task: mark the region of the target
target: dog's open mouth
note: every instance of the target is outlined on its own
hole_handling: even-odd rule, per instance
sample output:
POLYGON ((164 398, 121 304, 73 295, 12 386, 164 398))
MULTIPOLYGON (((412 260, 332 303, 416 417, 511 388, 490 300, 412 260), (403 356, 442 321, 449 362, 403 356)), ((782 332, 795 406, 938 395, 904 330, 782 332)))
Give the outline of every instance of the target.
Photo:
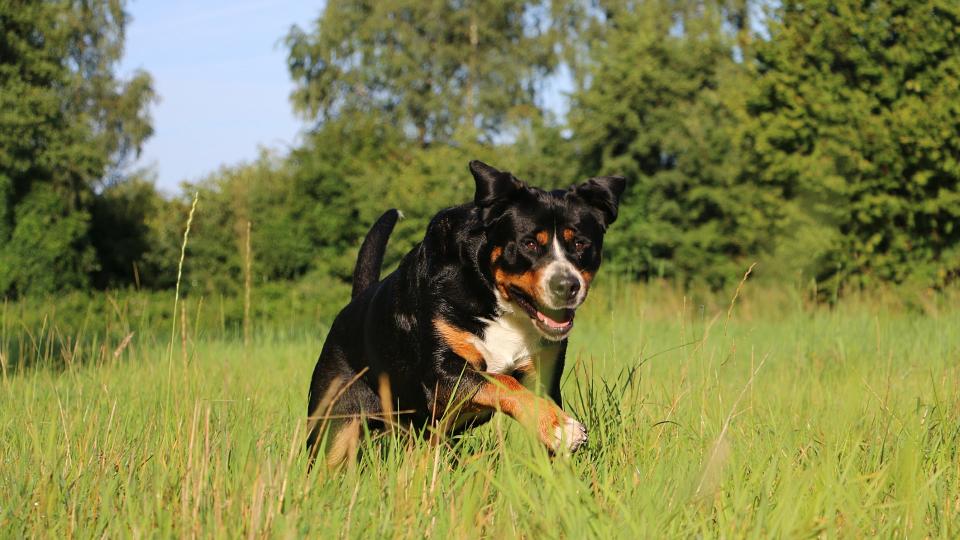
POLYGON ((553 309, 541 307, 527 294, 517 287, 511 286, 509 290, 510 296, 514 303, 521 307, 533 321, 536 326, 547 336, 554 339, 561 339, 567 335, 573 326, 575 309, 553 309))

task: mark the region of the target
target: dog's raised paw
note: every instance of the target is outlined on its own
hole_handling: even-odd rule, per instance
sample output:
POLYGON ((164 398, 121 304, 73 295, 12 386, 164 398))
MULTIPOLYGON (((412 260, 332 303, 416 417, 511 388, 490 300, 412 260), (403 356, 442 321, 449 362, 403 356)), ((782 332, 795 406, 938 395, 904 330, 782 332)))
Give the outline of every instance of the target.
POLYGON ((554 434, 556 439, 554 449, 556 451, 574 452, 587 442, 587 429, 583 424, 571 417, 567 417, 561 424, 555 427, 554 434))

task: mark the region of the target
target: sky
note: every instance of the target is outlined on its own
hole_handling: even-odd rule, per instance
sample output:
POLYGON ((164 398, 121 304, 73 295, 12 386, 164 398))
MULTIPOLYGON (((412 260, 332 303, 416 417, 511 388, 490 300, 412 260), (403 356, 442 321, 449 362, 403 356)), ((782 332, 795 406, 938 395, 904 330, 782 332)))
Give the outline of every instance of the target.
MULTIPOLYGON (((181 182, 198 180, 224 166, 256 160, 261 147, 283 152, 296 145, 306 124, 294 115, 289 99, 293 86, 286 65, 286 48, 281 41, 294 23, 309 30, 320 15, 324 0, 130 0, 126 7, 132 19, 127 28, 125 52, 118 71, 123 77, 141 68, 151 73, 160 101, 151 108, 155 133, 146 143, 135 167, 149 167, 155 172, 159 189, 170 194, 178 192, 181 182)), ((569 71, 561 69, 559 74, 547 80, 543 98, 545 106, 562 117, 566 112, 565 93, 573 86, 569 71)))
POLYGON ((125 54, 119 69, 121 76, 142 68, 152 75, 160 101, 151 108, 155 134, 147 142, 136 166, 152 167, 156 171, 158 187, 169 193, 176 192, 181 181, 198 179, 226 164, 234 164, 255 159, 261 146, 283 151, 295 144, 305 124, 294 115, 288 98, 293 86, 286 67, 286 52, 282 39, 294 23, 308 28, 321 13, 323 0, 132 0, 126 6, 133 19, 127 29, 125 54))

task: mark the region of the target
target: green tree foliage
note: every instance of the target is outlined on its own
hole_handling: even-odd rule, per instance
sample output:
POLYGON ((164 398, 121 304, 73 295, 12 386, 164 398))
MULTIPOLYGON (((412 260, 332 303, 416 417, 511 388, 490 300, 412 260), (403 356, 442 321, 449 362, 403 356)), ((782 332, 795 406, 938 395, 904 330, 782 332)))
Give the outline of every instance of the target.
MULTIPOLYGON (((512 169, 539 185, 552 186, 572 183, 573 178, 558 177, 567 156, 550 157, 544 146, 553 146, 559 138, 557 128, 534 123, 518 133, 515 144, 497 148, 474 141, 458 145, 438 144, 422 147, 391 130, 378 130, 371 117, 361 117, 372 121, 367 126, 333 120, 311 135, 305 145, 284 158, 265 153, 253 163, 227 167, 185 188, 186 193, 200 192, 200 201, 188 245, 185 290, 203 293, 236 294, 242 284, 247 222, 250 222, 254 283, 259 284, 300 280, 347 283, 352 275, 358 246, 374 220, 388 208, 399 207, 405 214, 389 243, 388 267, 422 238, 426 225, 439 208, 464 203, 473 196, 473 182, 465 164, 471 159, 485 159, 512 169)), ((180 199, 175 215, 182 221, 188 201, 180 199)))
POLYGON ((91 216, 98 188, 119 180, 126 159, 152 132, 145 108, 154 97, 150 77, 141 71, 125 82, 114 77, 113 69, 121 54, 125 19, 122 2, 116 0, 43 2, 7 0, 0 4, 0 294, 44 293, 85 286, 98 265, 90 233, 91 216))
POLYGON ((960 64, 960 5, 952 1, 928 0, 803 0, 785 0, 770 27, 770 39, 757 45, 759 80, 749 103, 751 152, 743 162, 744 174, 759 183, 778 187, 791 204, 783 209, 780 225, 785 256, 803 250, 808 274, 819 279, 853 277, 859 282, 915 280, 927 284, 943 283, 960 270, 960 64))
POLYGON ((740 276, 750 258, 758 256, 767 240, 766 209, 776 202, 762 187, 740 178, 737 142, 743 114, 742 91, 751 84, 748 69, 735 60, 735 49, 742 56, 746 9, 742 3, 652 0, 640 2, 605 3, 590 25, 582 23, 578 43, 589 37, 588 57, 581 59, 580 90, 576 93, 570 121, 581 174, 620 173, 630 178, 619 221, 607 245, 607 253, 617 266, 641 277, 664 276, 705 282, 715 287, 740 276))
POLYGON ((339 118, 328 121, 308 136, 303 146, 291 153, 290 160, 292 185, 289 197, 296 200, 293 216, 309 245, 310 269, 318 269, 339 279, 346 280, 352 275, 356 250, 373 219, 392 202, 383 198, 387 184, 393 181, 387 163, 391 157, 404 154, 411 144, 394 124, 374 114, 358 114, 348 118, 339 118))
POLYGON ((98 193, 93 203, 90 233, 96 254, 98 268, 93 274, 93 286, 99 288, 117 288, 129 285, 154 289, 171 287, 175 284, 177 259, 187 208, 180 199, 169 200, 158 193, 147 171, 139 171, 127 177, 124 181, 112 183, 98 193))
POLYGON ((459 127, 475 128, 489 137, 499 132, 509 115, 529 116, 538 82, 555 64, 551 36, 547 29, 547 7, 539 3, 514 0, 380 0, 376 1, 330 0, 310 33, 294 26, 287 38, 290 72, 298 87, 293 95, 294 107, 310 119, 325 121, 357 113, 374 113, 408 131, 421 144, 450 140, 459 127))
MULTIPOLYGON (((287 161, 287 187, 270 186, 259 199, 283 204, 280 212, 262 206, 253 219, 255 252, 261 243, 271 252, 287 246, 290 255, 272 258, 293 263, 283 271, 276 267, 267 273, 278 278, 293 278, 314 271, 339 280, 350 279, 357 249, 370 224, 388 207, 399 207, 407 217, 398 227, 388 255, 388 263, 418 240, 426 224, 438 208, 469 201, 473 187, 465 165, 471 159, 485 156, 506 167, 512 163, 534 166, 549 134, 559 141, 557 126, 547 126, 537 103, 537 89, 556 62, 547 3, 509 0, 416 2, 408 0, 365 2, 331 0, 309 33, 296 27, 287 36, 290 72, 297 86, 292 96, 294 107, 315 124, 302 147, 294 150, 287 161), (514 161, 514 147, 537 151, 514 161), (510 142, 494 144, 500 138, 510 142)), ((562 155, 540 161, 540 175, 544 165, 566 159, 562 155)))
POLYGON ((89 214, 72 208, 68 200, 49 183, 37 183, 18 203, 14 210, 14 220, 16 224, 0 255, 0 285, 21 293, 47 293, 66 289, 81 288, 88 285, 88 274, 95 266, 94 252, 88 238, 89 214))
MULTIPOLYGON (((314 200, 302 189, 294 171, 302 170, 302 164, 263 151, 255 162, 225 167, 196 183, 183 186, 188 194, 199 193, 199 200, 186 255, 190 262, 185 271, 185 290, 206 293, 234 294, 240 291, 244 281, 244 267, 246 263, 248 232, 251 249, 250 257, 254 279, 258 283, 296 279, 318 266, 326 267, 318 255, 324 245, 332 240, 331 235, 317 234, 325 216, 310 202, 314 200)), ((338 216, 339 212, 326 209, 327 215, 338 216)), ((182 199, 181 204, 186 209, 190 202, 182 199)))
MULTIPOLYGON (((86 288, 173 287, 186 218, 194 191, 201 197, 188 244, 184 294, 236 296, 244 286, 248 226, 255 294, 291 303, 322 301, 325 314, 342 300, 361 239, 381 212, 395 206, 405 213, 388 247, 388 266, 420 239, 427 221, 440 208, 468 201, 474 188, 465 163, 481 158, 543 187, 564 187, 594 174, 619 173, 629 177, 629 189, 605 249, 610 269, 643 279, 660 276, 719 289, 739 278, 750 262, 761 261, 760 274, 775 278, 943 284, 960 274, 960 6, 945 0, 786 0, 774 4, 760 0, 383 0, 329 0, 311 29, 293 28, 286 36, 294 106, 310 124, 301 144, 283 156, 266 151, 250 163, 229 165, 191 184, 177 197, 160 196, 146 171, 130 171, 129 159, 152 132, 146 107, 154 97, 148 74, 121 81, 113 72, 122 51, 125 16, 121 0, 0 1, 0 295, 20 295, 86 288), (562 60, 573 74, 574 88, 568 117, 559 122, 544 105, 541 92, 562 60), (770 16, 750 21, 766 5, 770 16)), ((243 317, 239 302, 221 302, 221 316, 232 325, 243 317)))

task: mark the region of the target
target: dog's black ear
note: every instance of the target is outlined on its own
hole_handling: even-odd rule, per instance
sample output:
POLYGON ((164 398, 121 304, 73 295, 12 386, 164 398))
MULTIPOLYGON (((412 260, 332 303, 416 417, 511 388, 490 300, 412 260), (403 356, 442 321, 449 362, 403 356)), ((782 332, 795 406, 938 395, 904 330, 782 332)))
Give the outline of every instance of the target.
POLYGON ((617 217, 620 200, 626 186, 626 178, 619 176, 603 176, 589 179, 585 182, 574 187, 573 191, 590 205, 599 210, 603 218, 603 227, 607 227, 615 221, 617 217))
POLYGON ((469 170, 475 178, 476 188, 474 201, 477 206, 482 208, 490 206, 497 200, 505 197, 523 187, 523 183, 508 172, 503 172, 478 160, 474 160, 469 163, 469 170))

